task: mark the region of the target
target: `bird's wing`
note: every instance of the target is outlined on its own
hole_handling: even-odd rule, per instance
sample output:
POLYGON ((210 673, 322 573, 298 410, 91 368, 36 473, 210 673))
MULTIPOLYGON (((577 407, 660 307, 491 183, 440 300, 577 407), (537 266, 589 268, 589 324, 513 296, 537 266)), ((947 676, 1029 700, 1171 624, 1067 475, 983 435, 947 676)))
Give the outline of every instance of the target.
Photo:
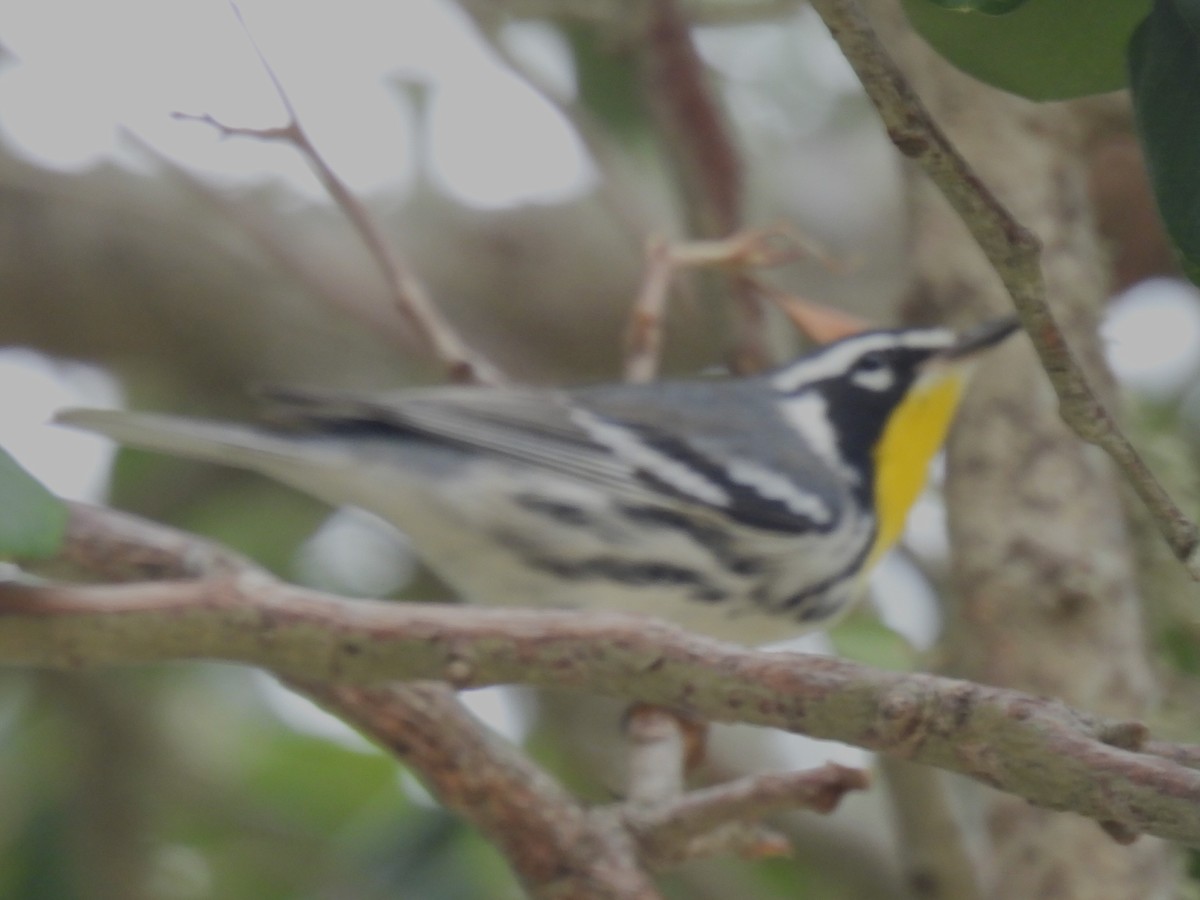
MULTIPOLYGON (((366 396, 276 389, 268 393, 287 422, 326 431, 391 430, 456 446, 599 485, 630 502, 706 508, 755 528, 796 533, 833 527, 837 508, 823 472, 801 466, 786 474, 761 463, 743 439, 725 441, 730 422, 716 398, 728 383, 716 382, 686 389, 625 387, 562 391, 533 388, 437 388, 366 396)), ((780 435, 762 435, 765 440, 779 439, 780 435)))
POLYGON ((275 388, 263 392, 273 404, 271 420, 294 427, 344 433, 397 432, 504 459, 534 468, 542 468, 630 494, 648 494, 648 489, 637 481, 635 467, 594 440, 578 421, 579 413, 565 392, 534 388, 475 388, 445 387, 372 394, 368 395, 275 388))

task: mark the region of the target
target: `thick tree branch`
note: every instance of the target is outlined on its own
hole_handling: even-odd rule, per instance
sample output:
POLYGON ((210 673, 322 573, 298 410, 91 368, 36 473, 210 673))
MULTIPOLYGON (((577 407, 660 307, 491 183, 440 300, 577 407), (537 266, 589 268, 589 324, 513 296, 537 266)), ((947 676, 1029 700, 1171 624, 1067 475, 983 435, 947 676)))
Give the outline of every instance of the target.
POLYGON ((359 684, 438 678, 460 687, 513 683, 589 690, 671 707, 708 719, 765 725, 857 745, 966 774, 1047 808, 1070 810, 1133 830, 1200 845, 1200 773, 1162 757, 1104 743, 1106 735, 1130 732, 1050 701, 1015 692, 930 675, 884 672, 836 659, 749 650, 709 640, 639 616, 472 608, 346 600, 275 582, 252 574, 199 581, 97 587, 0 585, 0 664, 67 669, 188 659, 217 659, 258 665, 293 678, 359 684))
MULTIPOLYGON (((865 785, 864 776, 846 770, 836 777, 827 771, 757 776, 690 794, 683 792, 682 767, 691 731, 663 710, 647 711, 642 724, 670 722, 665 742, 644 734, 641 772, 657 782, 665 757, 670 786, 656 799, 637 786, 623 804, 586 810, 520 751, 492 734, 466 711, 446 684, 422 683, 363 686, 327 683, 310 677, 282 675, 282 680, 360 729, 414 770, 436 797, 479 827, 502 851, 532 895, 541 898, 646 898, 658 896, 641 867, 666 868, 688 859, 738 852, 760 854, 789 852, 787 841, 743 822, 782 808, 807 807, 828 813, 846 791, 865 785)), ((141 578, 207 579, 255 585, 254 591, 279 582, 249 560, 195 536, 111 510, 73 503, 64 548, 56 562, 110 580, 141 578)))
POLYGON ((1115 419, 1092 388, 1049 308, 1040 262, 1040 247, 1037 238, 1018 222, 984 184, 938 126, 878 39, 858 0, 813 0, 813 4, 855 71, 898 150, 918 163, 959 215, 1009 293, 1058 396, 1063 420, 1084 440, 1097 445, 1110 455, 1142 499, 1171 549, 1194 577, 1200 581, 1200 530, 1182 512, 1117 425, 1115 419))
POLYGON ((614 900, 652 900, 659 896, 648 875, 640 869, 638 850, 625 830, 580 806, 559 784, 514 747, 482 727, 458 701, 453 690, 444 684, 422 683, 376 687, 336 685, 311 680, 289 679, 289 683, 369 735, 418 772, 442 803, 474 823, 502 852, 532 894, 540 898, 610 898, 614 900))

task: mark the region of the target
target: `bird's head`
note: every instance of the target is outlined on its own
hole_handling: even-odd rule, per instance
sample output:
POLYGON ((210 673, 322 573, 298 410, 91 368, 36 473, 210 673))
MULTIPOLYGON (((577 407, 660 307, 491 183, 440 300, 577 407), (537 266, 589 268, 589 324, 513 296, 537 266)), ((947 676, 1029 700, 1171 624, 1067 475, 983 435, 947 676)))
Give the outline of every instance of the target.
POLYGON ((923 487, 929 463, 942 447, 968 378, 982 352, 1002 342, 1018 328, 1017 320, 1005 317, 963 332, 939 327, 863 332, 823 347, 775 371, 768 379, 788 418, 818 450, 843 462, 857 479, 863 497, 873 499, 879 535, 870 555, 873 561, 898 538, 908 511, 923 487))

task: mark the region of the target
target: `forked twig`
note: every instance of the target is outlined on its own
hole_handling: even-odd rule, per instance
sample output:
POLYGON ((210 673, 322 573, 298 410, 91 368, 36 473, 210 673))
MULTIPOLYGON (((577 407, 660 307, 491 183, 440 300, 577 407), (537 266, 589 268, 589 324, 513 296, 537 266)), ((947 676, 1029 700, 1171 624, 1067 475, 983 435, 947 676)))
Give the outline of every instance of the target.
POLYGON ((917 162, 957 212, 1005 286, 1057 394, 1062 418, 1081 438, 1107 451, 1141 498, 1169 546, 1194 579, 1200 580, 1200 530, 1180 509, 1143 460, 1091 386, 1049 308, 1041 266, 1039 242, 990 191, 934 121, 915 91, 882 45, 858 0, 811 0, 858 77, 899 151, 917 162))
MULTIPOLYGON (((783 265, 805 257, 815 257, 832 265, 837 265, 825 250, 804 236, 790 223, 780 222, 765 227, 743 230, 725 238, 671 243, 662 237, 654 237, 647 244, 645 273, 626 328, 624 377, 631 382, 651 381, 657 373, 667 301, 672 280, 678 271, 693 268, 717 268, 729 270, 742 279, 748 269, 783 265)), ((759 290, 759 282, 752 281, 755 291, 759 290)))

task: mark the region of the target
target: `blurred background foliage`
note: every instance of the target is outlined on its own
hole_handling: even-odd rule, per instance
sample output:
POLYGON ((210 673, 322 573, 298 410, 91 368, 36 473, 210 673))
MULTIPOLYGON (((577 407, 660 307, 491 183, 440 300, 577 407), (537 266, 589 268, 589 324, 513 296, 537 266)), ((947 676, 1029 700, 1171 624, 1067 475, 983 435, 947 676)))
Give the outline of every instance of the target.
MULTIPOLYGON (((209 113, 230 125, 278 125, 279 108, 229 10, 221 3, 54 3, 49 18, 29 0, 0 15, 0 335, 11 367, 0 369, 0 441, 58 493, 99 499, 108 485, 108 449, 36 426, 54 404, 107 403, 220 415, 250 415, 249 384, 281 381, 367 389, 434 381, 441 376, 412 345, 359 241, 289 147, 218 138, 206 126, 171 120, 169 112, 209 113)), ((242 11, 319 147, 367 204, 440 305, 473 343, 519 380, 561 382, 616 377, 647 235, 681 236, 684 217, 634 63, 638 47, 613 13, 618 4, 420 3, 246 3, 242 11)), ((221 900, 519 897, 503 860, 468 828, 438 809, 390 759, 262 675, 211 664, 70 675, 6 673, 0 681, 0 899, 5 900, 221 900)), ((851 74, 811 10, 797 2, 742 3, 697 3, 697 43, 722 98, 743 166, 745 222, 792 221, 844 265, 805 258, 769 274, 779 288, 889 324, 909 312, 894 291, 909 266, 901 166, 851 74)), ((407 558, 402 537, 249 475, 122 451, 112 470, 110 502, 223 541, 291 579, 350 594, 446 598, 407 558)), ((830 818, 785 816, 796 859, 695 864, 663 880, 668 896, 683 898, 904 898, 883 791, 870 791, 830 818)), ((620 792, 619 706, 580 698, 481 691, 476 708, 583 796, 602 802, 620 792)), ((1115 290, 1177 272, 1155 216, 1126 106, 1110 98, 1097 104, 1093 200, 1114 249, 1115 290)), ((1196 298, 1176 286, 1146 302, 1159 334, 1192 332, 1166 388, 1156 369, 1137 385, 1148 391, 1141 431, 1176 472, 1193 473, 1199 408, 1196 298)), ((731 340, 731 309, 687 278, 674 295, 666 331, 665 370, 690 373, 722 362, 731 340)), ((780 735, 731 727, 715 734, 709 776, 863 755, 780 735)), ((911 541, 923 566, 884 576, 918 581, 905 631, 926 647, 937 616, 930 589, 943 565, 936 501, 917 513, 926 528, 911 541)), ((838 649, 882 665, 912 665, 910 646, 863 612, 837 632, 838 649)), ((1167 617, 1168 655, 1185 687, 1200 667, 1194 632, 1167 617)), ((768 334, 777 355, 795 348, 792 329, 772 317, 768 334)))

